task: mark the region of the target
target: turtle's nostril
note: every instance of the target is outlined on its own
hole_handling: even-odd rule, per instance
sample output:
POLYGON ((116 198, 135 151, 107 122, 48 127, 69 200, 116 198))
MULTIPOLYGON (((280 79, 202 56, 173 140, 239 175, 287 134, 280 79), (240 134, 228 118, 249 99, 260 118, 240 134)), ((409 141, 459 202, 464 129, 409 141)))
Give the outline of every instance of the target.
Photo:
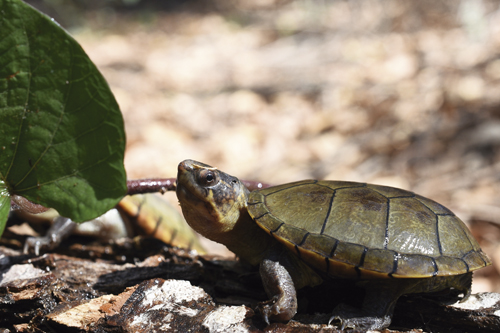
POLYGON ((193 168, 193 161, 191 160, 185 160, 181 162, 180 162, 178 166, 178 171, 181 172, 182 172, 194 169, 193 168))

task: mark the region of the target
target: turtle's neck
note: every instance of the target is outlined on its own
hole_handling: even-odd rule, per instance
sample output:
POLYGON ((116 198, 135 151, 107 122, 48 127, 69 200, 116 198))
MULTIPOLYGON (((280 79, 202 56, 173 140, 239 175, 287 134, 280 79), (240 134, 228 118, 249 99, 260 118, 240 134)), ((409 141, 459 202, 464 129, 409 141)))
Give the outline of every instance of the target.
POLYGON ((253 265, 258 265, 266 255, 267 251, 276 243, 276 240, 257 225, 247 212, 246 207, 240 210, 240 216, 238 220, 234 225, 232 229, 217 235, 212 239, 225 245, 239 257, 253 265))

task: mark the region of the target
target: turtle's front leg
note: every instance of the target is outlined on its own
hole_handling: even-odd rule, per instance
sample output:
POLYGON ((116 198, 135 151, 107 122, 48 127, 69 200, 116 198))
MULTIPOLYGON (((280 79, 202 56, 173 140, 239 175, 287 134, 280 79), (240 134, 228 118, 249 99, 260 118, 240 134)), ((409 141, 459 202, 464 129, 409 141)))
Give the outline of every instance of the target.
POLYGON ((265 290, 270 300, 261 304, 259 309, 264 319, 268 324, 271 321, 286 322, 293 318, 297 312, 297 295, 296 290, 306 286, 315 286, 322 283, 323 279, 301 260, 295 255, 280 246, 275 246, 269 250, 260 264, 260 273, 265 290))
POLYGON ((264 320, 265 320, 268 325, 270 320, 273 321, 286 322, 293 318, 297 311, 297 298, 295 286, 292 278, 289 272, 280 261, 271 259, 265 259, 261 262, 259 270, 265 290, 270 300, 260 304, 259 308, 264 320))

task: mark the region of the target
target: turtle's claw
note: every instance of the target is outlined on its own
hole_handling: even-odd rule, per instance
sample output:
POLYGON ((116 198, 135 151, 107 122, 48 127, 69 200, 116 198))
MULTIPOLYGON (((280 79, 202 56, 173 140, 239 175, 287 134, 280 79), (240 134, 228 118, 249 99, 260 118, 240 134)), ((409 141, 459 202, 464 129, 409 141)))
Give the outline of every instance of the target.
POLYGON ((334 309, 332 317, 330 317, 328 324, 330 325, 332 321, 336 320, 340 322, 340 329, 343 330, 347 328, 369 330, 377 330, 382 329, 388 327, 391 322, 391 317, 387 315, 382 316, 378 316, 371 314, 367 314, 362 310, 351 307, 347 305, 341 304, 334 309))
POLYGON ((283 307, 279 301, 279 297, 276 296, 267 301, 259 304, 258 309, 262 316, 265 322, 269 325, 270 321, 279 322, 286 322, 290 320, 294 316, 296 312, 296 308, 283 307))
POLYGON ((45 236, 39 237, 28 237, 25 242, 23 252, 27 254, 33 251, 37 257, 41 251, 45 251, 53 249, 57 247, 65 237, 66 237, 72 232, 76 225, 73 221, 67 218, 59 216, 54 220, 53 224, 45 236))
POLYGON ((25 241, 23 252, 24 254, 33 253, 38 257, 41 251, 45 251, 53 249, 59 245, 60 241, 56 238, 51 235, 45 235, 47 236, 35 237, 28 237, 25 241))
POLYGON ((267 325, 270 325, 269 316, 269 312, 271 312, 270 307, 269 305, 260 305, 258 308, 260 313, 261 313, 263 319, 267 325))

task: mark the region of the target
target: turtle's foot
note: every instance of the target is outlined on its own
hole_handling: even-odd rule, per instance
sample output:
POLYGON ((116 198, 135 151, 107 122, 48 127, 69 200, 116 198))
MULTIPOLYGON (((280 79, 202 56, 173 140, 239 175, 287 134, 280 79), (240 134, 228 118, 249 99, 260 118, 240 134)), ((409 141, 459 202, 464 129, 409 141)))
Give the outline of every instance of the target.
POLYGON ((343 304, 341 304, 335 308, 329 321, 329 325, 334 320, 340 321, 341 330, 348 328, 368 330, 379 330, 385 328, 389 326, 391 322, 391 316, 387 315, 383 315, 379 316, 372 314, 367 313, 361 309, 359 309, 343 304))
POLYGON ((260 303, 258 308, 265 322, 268 324, 272 321, 275 322, 286 322, 293 318, 296 313, 296 307, 290 307, 288 302, 285 302, 281 297, 275 296, 268 301, 260 303))
POLYGON ((74 229, 76 225, 72 220, 59 216, 54 220, 53 224, 45 236, 39 237, 28 237, 25 242, 23 251, 25 254, 33 252, 38 256, 41 251, 46 251, 51 250, 57 247, 61 242, 65 238, 71 234, 74 229))
POLYGON ((286 322, 293 318, 297 311, 297 300, 295 286, 289 271, 294 268, 288 260, 287 253, 281 251, 277 255, 273 253, 269 258, 265 258, 261 263, 259 269, 263 284, 267 294, 270 298, 270 300, 259 304, 259 310, 267 324, 271 321, 286 322))

